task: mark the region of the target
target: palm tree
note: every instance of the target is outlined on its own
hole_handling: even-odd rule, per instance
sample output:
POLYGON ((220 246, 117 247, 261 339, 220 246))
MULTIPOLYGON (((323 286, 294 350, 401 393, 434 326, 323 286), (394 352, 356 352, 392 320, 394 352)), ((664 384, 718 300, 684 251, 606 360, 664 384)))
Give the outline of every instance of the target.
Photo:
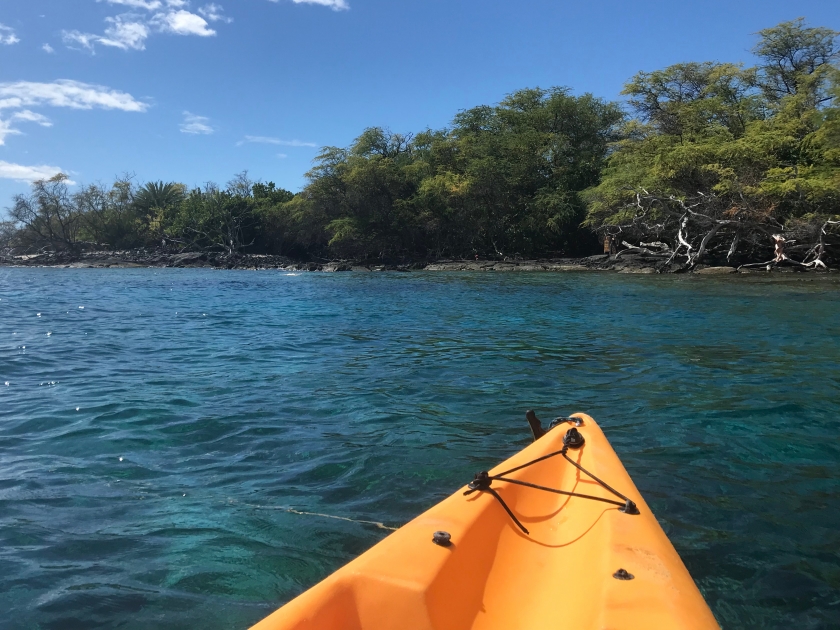
POLYGON ((165 226, 173 220, 172 210, 181 204, 185 196, 185 186, 181 183, 157 181, 159 182, 149 182, 140 188, 135 194, 133 203, 138 217, 145 223, 147 233, 153 242, 159 241, 162 246, 166 247, 165 226))
POLYGON ((138 210, 142 211, 148 214, 155 208, 164 210, 178 204, 184 197, 184 188, 183 184, 173 182, 165 183, 162 180, 157 182, 149 182, 138 190, 134 199, 134 203, 138 210))

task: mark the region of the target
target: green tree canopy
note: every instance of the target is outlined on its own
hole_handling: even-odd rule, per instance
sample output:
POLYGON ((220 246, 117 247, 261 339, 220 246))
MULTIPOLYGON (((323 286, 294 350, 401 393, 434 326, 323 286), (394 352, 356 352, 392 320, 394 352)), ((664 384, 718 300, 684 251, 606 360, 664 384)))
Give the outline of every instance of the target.
POLYGON ((757 255, 773 246, 769 236, 779 232, 796 241, 804 260, 817 265, 815 241, 840 211, 840 164, 837 159, 838 71, 831 63, 836 57, 836 32, 820 28, 810 28, 799 20, 761 31, 756 51, 763 63, 754 68, 712 62, 680 64, 634 77, 624 88, 635 116, 624 129, 624 137, 615 144, 600 184, 587 191, 588 209, 586 224, 600 231, 636 241, 664 241, 689 269, 709 253, 732 260, 757 255))
POLYGON ((427 130, 414 136, 394 133, 381 128, 366 129, 347 150, 329 146, 322 151, 308 175, 310 183, 300 196, 301 211, 325 225, 327 233, 320 243, 335 252, 353 256, 396 257, 485 255, 498 256, 530 255, 572 249, 590 238, 578 228, 585 211, 579 192, 595 184, 623 114, 618 106, 589 95, 574 97, 565 88, 521 90, 508 96, 496 106, 480 106, 457 114, 450 128, 437 131, 427 130))

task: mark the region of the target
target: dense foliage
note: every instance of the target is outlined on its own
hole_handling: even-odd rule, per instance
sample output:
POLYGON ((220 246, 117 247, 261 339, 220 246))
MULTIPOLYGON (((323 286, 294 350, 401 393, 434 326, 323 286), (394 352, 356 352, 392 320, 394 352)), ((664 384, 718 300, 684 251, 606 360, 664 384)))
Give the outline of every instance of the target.
POLYGON ((774 233, 786 237, 788 254, 798 251, 804 261, 817 265, 825 254, 825 237, 840 216, 840 80, 832 61, 837 58, 836 32, 822 28, 808 28, 799 20, 761 31, 754 52, 764 63, 752 68, 715 62, 678 64, 657 72, 637 74, 624 88, 636 117, 627 123, 604 172, 601 183, 587 193, 589 208, 586 224, 618 240, 653 241, 656 246, 669 249, 690 268, 708 253, 731 260, 770 256, 774 233))
POLYGON ((72 193, 63 175, 34 183, 31 194, 16 197, 0 233, 5 249, 17 253, 86 247, 192 249, 283 254, 294 257, 408 259, 454 257, 525 257, 592 253, 599 247, 595 234, 612 242, 669 252, 677 263, 691 268, 705 256, 741 260, 768 255, 774 233, 787 237, 787 252, 817 266, 826 254, 827 239, 840 216, 840 83, 835 32, 796 20, 760 32, 754 52, 762 63, 756 67, 714 62, 678 64, 658 71, 638 73, 624 88, 630 115, 619 105, 589 95, 575 96, 565 89, 526 89, 513 93, 494 106, 481 106, 458 113, 448 128, 404 136, 378 127, 365 130, 349 148, 324 147, 316 158, 305 188, 297 194, 239 175, 226 186, 190 190, 178 183, 151 182, 139 187, 126 177, 109 187, 93 185, 72 193))
POLYGON ((586 211, 579 192, 597 183, 602 165, 622 114, 618 107, 587 95, 575 98, 562 89, 545 90, 533 89, 516 92, 494 107, 479 107, 459 113, 448 130, 423 132, 412 138, 378 129, 367 129, 348 150, 329 147, 323 150, 309 176, 311 183, 295 201, 300 212, 314 216, 326 227, 327 247, 349 256, 435 257, 459 255, 532 255, 555 251, 570 251, 589 243, 589 235, 578 229, 586 211))
POLYGON ((221 190, 214 185, 188 191, 182 184, 153 182, 137 187, 130 177, 120 179, 110 186, 91 185, 71 194, 65 176, 60 174, 48 180, 34 182, 31 195, 17 195, 1 234, 6 249, 16 253, 30 253, 45 250, 78 250, 86 248, 124 249, 146 247, 176 250, 217 250, 229 253, 272 248, 276 244, 268 232, 277 208, 294 198, 293 193, 277 188, 273 183, 251 182, 243 172, 221 190))

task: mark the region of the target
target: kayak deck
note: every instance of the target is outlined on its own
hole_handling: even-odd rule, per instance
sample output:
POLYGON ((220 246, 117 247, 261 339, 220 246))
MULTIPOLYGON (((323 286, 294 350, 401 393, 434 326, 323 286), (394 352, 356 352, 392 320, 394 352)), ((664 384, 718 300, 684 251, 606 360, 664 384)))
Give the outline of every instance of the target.
MULTIPOLYGON (((545 628, 604 629, 719 628, 689 573, 595 421, 585 414, 574 414, 583 422, 579 429, 586 444, 567 453, 572 460, 635 502, 640 514, 623 513, 616 505, 494 480, 491 486, 529 533, 523 532, 493 495, 480 491, 465 496, 466 486, 393 533, 378 544, 254 626, 254 630, 533 630, 545 628), (452 545, 443 547, 431 541, 436 531, 449 532, 452 545)), ((612 500, 616 497, 559 455, 513 472, 506 477, 528 483, 612 500)), ((493 476, 563 448, 563 436, 572 424, 562 424, 489 472, 493 476)))

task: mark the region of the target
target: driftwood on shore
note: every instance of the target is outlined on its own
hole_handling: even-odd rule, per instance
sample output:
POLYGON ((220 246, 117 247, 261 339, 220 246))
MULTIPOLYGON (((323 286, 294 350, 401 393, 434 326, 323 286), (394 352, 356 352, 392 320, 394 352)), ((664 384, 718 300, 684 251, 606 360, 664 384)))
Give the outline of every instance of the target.
POLYGON ((669 252, 668 266, 679 265, 675 272, 689 272, 707 265, 723 264, 741 269, 765 268, 770 270, 780 268, 827 269, 828 245, 827 238, 832 229, 836 236, 840 220, 826 219, 821 222, 798 220, 783 224, 747 207, 735 206, 713 194, 700 193, 688 199, 651 193, 644 189, 638 189, 634 201, 626 206, 626 221, 619 224, 603 224, 596 230, 604 236, 605 248, 618 257, 628 254, 654 255, 669 252), (627 249, 614 253, 614 246, 619 240, 627 249), (764 261, 760 259, 772 249, 772 258, 764 261), (660 252, 649 249, 655 246, 660 252))

